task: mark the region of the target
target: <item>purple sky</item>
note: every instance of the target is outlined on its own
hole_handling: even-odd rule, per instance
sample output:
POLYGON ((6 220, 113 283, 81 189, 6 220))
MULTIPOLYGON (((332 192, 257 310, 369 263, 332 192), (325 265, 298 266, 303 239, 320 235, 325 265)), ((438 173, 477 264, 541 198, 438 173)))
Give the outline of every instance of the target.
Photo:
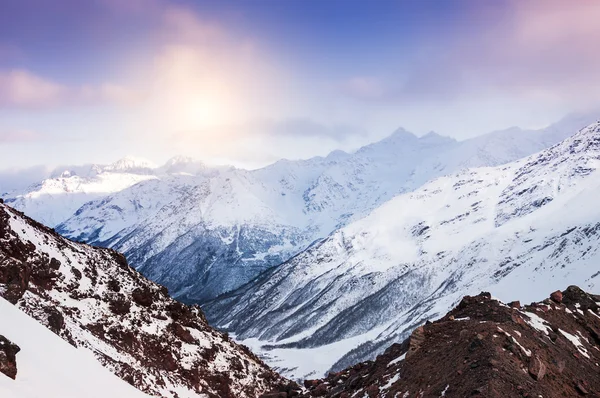
POLYGON ((213 162, 255 167, 283 157, 296 158, 323 155, 336 148, 349 150, 387 135, 400 126, 421 135, 431 130, 460 139, 515 125, 527 128, 542 127, 571 112, 600 108, 600 2, 540 0, 461 1, 255 0, 168 1, 158 0, 3 0, 0 4, 0 169, 72 163, 109 162, 128 154, 160 162, 180 153, 213 162))

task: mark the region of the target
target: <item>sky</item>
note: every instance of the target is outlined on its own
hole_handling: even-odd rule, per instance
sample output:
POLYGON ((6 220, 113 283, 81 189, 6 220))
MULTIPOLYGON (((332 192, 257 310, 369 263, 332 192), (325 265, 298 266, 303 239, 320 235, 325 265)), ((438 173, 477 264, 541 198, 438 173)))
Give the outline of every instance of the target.
POLYGON ((401 127, 420 135, 433 131, 460 139, 514 126, 539 129, 571 113, 599 108, 600 97, 600 0, 505 0, 489 1, 467 0, 126 0, 1 0, 0 5, 0 171, 16 178, 23 175, 33 178, 46 167, 65 164, 110 163, 128 154, 160 163, 175 155, 191 156, 213 164, 231 164, 252 169, 282 158, 297 159, 326 154, 335 149, 351 150, 384 137, 401 127))

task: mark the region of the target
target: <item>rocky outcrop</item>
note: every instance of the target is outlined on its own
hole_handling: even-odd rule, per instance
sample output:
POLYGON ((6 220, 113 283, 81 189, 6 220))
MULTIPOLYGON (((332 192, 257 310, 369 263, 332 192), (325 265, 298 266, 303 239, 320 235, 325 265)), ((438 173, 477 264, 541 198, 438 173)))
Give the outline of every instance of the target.
POLYGON ((5 337, 0 334, 0 372, 13 379, 15 379, 17 374, 17 370, 16 355, 20 350, 20 348, 5 337))
MULTIPOLYGON (((170 298, 167 289, 146 279, 129 266, 122 255, 110 249, 98 248, 70 241, 5 205, 0 204, 0 295, 73 345, 91 350, 100 362, 124 380, 147 393, 164 397, 170 397, 198 395, 213 398, 253 398, 267 391, 284 388, 290 384, 267 366, 246 347, 236 344, 226 335, 209 326, 199 306, 187 306, 170 298)), ((11 356, 0 353, 0 369, 13 378, 16 371, 13 348, 11 356)))
POLYGON ((363 362, 337 373, 330 373, 325 379, 308 381, 302 397, 383 397, 387 398, 398 397, 538 397, 551 398, 584 396, 600 397, 600 297, 589 294, 574 286, 570 286, 565 291, 552 293, 552 298, 523 307, 514 302, 509 306, 495 300, 487 292, 473 297, 466 296, 456 308, 438 321, 428 323, 419 328, 402 344, 394 344, 373 361, 363 362))

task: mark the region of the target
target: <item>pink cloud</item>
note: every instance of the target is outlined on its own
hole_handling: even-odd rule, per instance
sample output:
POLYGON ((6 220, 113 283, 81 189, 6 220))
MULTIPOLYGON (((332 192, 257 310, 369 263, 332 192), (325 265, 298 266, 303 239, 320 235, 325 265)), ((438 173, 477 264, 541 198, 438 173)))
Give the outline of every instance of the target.
POLYGON ((341 90, 345 94, 358 99, 371 100, 376 99, 380 99, 384 96, 385 92, 379 79, 372 77, 357 76, 349 79, 342 83, 341 90))
POLYGON ((491 2, 475 2, 471 13, 465 16, 465 28, 452 32, 438 44, 422 48, 416 59, 410 62, 409 69, 399 70, 396 75, 365 78, 357 77, 342 84, 342 93, 366 101, 399 103, 404 102, 425 101, 429 103, 459 100, 473 101, 479 98, 506 97, 518 98, 528 101, 540 101, 574 111, 600 106, 600 46, 600 1, 590 0, 567 1, 557 0, 510 0, 508 12, 498 12, 498 4, 491 2))
POLYGON ((0 131, 0 143, 8 144, 13 143, 18 143, 38 141, 43 137, 39 133, 29 130, 9 130, 7 131, 0 131))
POLYGON ((25 70, 9 70, 11 71, 0 72, 0 106, 30 107, 36 107, 54 105, 60 102, 67 90, 67 88, 62 85, 35 75, 25 70))
POLYGON ((462 65, 467 72, 480 81, 488 82, 494 85, 494 90, 513 92, 534 99, 543 99, 559 101, 589 103, 599 101, 600 76, 597 71, 600 67, 600 53, 597 49, 600 42, 600 2, 583 0, 575 1, 545 0, 521 1, 515 0, 511 2, 512 12, 507 19, 498 21, 489 29, 466 45, 458 46, 454 62, 455 66, 462 65))
POLYGON ((0 71, 0 107, 11 108, 50 108, 68 105, 113 104, 133 104, 144 98, 143 93, 121 85, 110 83, 98 85, 70 86, 36 75, 26 70, 18 69, 0 71))

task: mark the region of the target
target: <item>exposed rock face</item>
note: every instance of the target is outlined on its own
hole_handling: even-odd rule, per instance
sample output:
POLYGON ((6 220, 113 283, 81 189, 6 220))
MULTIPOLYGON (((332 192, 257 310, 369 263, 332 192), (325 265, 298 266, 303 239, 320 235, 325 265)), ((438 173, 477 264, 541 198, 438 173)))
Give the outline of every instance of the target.
POLYGON ((17 373, 16 355, 21 349, 15 344, 10 341, 6 338, 0 334, 0 372, 15 380, 17 373))
MULTIPOLYGON (((110 249, 103 249, 72 242, 5 205, 0 204, 0 295, 73 345, 91 350, 100 362, 124 380, 149 394, 168 397, 197 395, 214 398, 253 398, 267 391, 287 387, 290 383, 274 372, 245 347, 235 344, 228 336, 210 328, 199 306, 187 306, 169 298, 167 289, 146 279, 129 266, 122 255, 110 249)), ((14 364, 14 349, 5 344, 12 356, 2 350, 3 343, 0 339, 0 370, 13 378, 16 371, 14 364)))
POLYGON ((403 344, 394 344, 375 360, 357 364, 338 373, 330 373, 326 379, 308 381, 302 397, 389 397, 537 397, 552 398, 585 396, 600 397, 600 297, 588 294, 575 286, 570 286, 562 294, 562 304, 550 299, 527 306, 508 306, 493 299, 486 292, 473 297, 466 296, 457 307, 441 319, 418 328, 403 344))

